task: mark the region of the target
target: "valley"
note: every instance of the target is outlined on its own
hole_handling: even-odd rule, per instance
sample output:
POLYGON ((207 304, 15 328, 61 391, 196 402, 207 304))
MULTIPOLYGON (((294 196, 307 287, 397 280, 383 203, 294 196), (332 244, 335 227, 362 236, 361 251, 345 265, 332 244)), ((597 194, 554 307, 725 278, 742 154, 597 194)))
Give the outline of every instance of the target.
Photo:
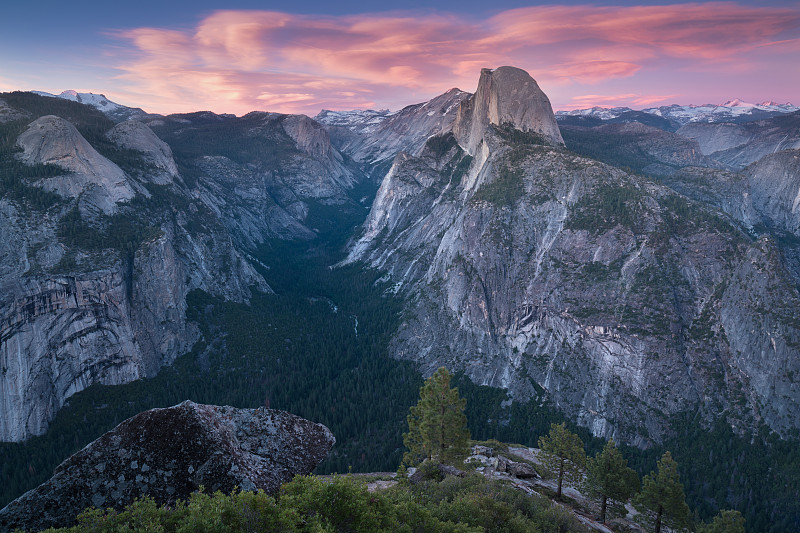
POLYGON ((76 100, 23 93, 0 93, 0 212, 1 286, 0 468, 5 481, 0 506, 47 478, 59 462, 127 417, 146 409, 183 402, 283 409, 330 427, 338 442, 317 473, 393 471, 401 460, 405 416, 425 376, 444 365, 456 374, 473 437, 533 446, 551 423, 566 420, 594 453, 613 437, 638 473, 649 472, 667 448, 680 464, 690 506, 704 519, 730 507, 742 511, 750 531, 785 531, 800 522, 800 508, 791 496, 800 490, 800 322, 800 235, 796 215, 800 132, 796 110, 761 110, 747 121, 723 122, 662 122, 627 111, 603 117, 555 115, 535 80, 518 68, 483 69, 475 95, 455 88, 432 100, 390 113, 322 113, 316 117, 257 112, 238 117, 205 112, 164 116, 122 112, 107 115, 76 100))

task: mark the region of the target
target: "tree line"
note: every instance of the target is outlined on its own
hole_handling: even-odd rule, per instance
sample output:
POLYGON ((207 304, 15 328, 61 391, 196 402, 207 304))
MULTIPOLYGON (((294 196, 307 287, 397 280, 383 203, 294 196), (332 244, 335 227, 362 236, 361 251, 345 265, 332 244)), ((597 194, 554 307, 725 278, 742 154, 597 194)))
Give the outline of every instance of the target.
MULTIPOLYGON (((630 468, 612 438, 594 457, 587 457, 583 441, 563 423, 552 423, 548 434, 540 437, 538 443, 542 462, 557 480, 556 500, 563 499, 563 486, 565 481, 586 493, 598 503, 600 523, 605 523, 611 507, 622 507, 630 499, 638 511, 640 520, 656 533, 661 533, 665 526, 677 531, 690 530, 700 533, 744 533, 744 518, 737 510, 723 510, 707 524, 693 520, 679 475, 677 462, 667 450, 657 463, 657 467, 640 481, 638 474, 630 468)), ((458 388, 450 388, 451 376, 442 366, 421 387, 417 404, 411 407, 407 418, 408 430, 404 435, 404 444, 408 450, 403 459, 404 466, 419 466, 433 462, 453 465, 462 463, 468 454, 470 434, 464 412, 467 401, 459 396, 458 388)))

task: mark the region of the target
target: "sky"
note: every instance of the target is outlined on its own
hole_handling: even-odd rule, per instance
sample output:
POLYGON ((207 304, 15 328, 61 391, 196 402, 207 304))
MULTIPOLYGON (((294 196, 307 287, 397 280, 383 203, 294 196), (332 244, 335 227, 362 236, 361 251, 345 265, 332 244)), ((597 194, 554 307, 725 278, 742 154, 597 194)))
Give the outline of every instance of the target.
POLYGON ((361 3, 350 1, 155 1, 119 2, 45 0, 6 4, 0 23, 0 91, 39 90, 57 93, 67 89, 100 93, 119 103, 161 114, 202 110, 241 115, 253 110, 316 114, 322 109, 396 109, 431 98, 453 87, 474 92, 481 68, 511 65, 526 69, 548 95, 555 110, 622 105, 637 109, 659 105, 721 103, 734 98, 756 103, 767 100, 800 105, 800 1, 777 0, 770 2, 580 2, 542 3, 507 0, 453 0, 435 3, 418 1, 361 3))

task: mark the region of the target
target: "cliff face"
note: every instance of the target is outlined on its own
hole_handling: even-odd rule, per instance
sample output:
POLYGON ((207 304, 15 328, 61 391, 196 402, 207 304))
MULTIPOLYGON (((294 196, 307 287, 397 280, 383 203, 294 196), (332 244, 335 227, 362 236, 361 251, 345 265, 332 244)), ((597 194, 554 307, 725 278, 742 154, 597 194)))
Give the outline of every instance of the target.
MULTIPOLYGON (((0 413, 0 440, 20 441, 43 432, 68 397, 94 383, 118 384, 153 375, 191 348, 200 334, 186 319, 186 295, 195 288, 240 303, 249 299, 253 291, 272 291, 245 256, 269 238, 312 240, 326 220, 317 212, 328 208, 359 213, 365 209, 348 195, 364 179, 361 171, 333 147, 326 130, 308 117, 257 112, 240 118, 203 113, 165 117, 146 116, 147 124, 131 120, 115 124, 96 111, 68 102, 60 104, 67 119, 52 115, 36 118, 36 95, 14 98, 17 108, 4 101, 2 119, 19 129, 17 158, 27 165, 51 164, 65 171, 55 177, 51 168, 20 186, 51 191, 61 198, 49 207, 34 208, 25 197, 0 197, 0 413)), ((60 107, 48 101, 49 109, 60 107)))
POLYGON ((750 194, 753 204, 768 223, 772 226, 800 237, 800 150, 787 150, 765 156, 756 163, 750 166, 744 173, 747 178, 750 194))
POLYGON ((676 131, 679 135, 695 140, 699 145, 703 154, 726 164, 735 169, 741 169, 769 154, 784 150, 800 149, 800 113, 794 113, 763 120, 739 124, 729 123, 710 124, 696 123, 686 124, 676 131))
POLYGON ((489 125, 500 126, 511 124, 517 130, 540 134, 553 144, 563 145, 564 143, 549 100, 528 73, 518 68, 505 66, 495 69, 482 69, 476 93, 460 105, 453 127, 453 132, 459 143, 469 155, 474 155, 489 125))
MULTIPOLYGON (((797 289, 772 239, 753 240, 718 214, 652 182, 564 150, 536 124, 509 122, 513 129, 496 127, 490 120, 472 118, 464 124, 487 124, 482 134, 463 134, 431 141, 419 157, 398 156, 382 184, 360 238, 353 245, 349 258, 384 270, 411 303, 392 345, 395 356, 417 361, 426 374, 441 366, 463 371, 476 383, 508 388, 517 399, 533 398, 541 391, 598 435, 644 446, 668 432, 669 415, 696 408, 709 418, 724 414, 737 427, 754 428, 761 420, 780 432, 798 422, 800 391, 793 379, 799 365, 800 328, 788 310, 798 298, 797 289), (527 137, 520 125, 541 135, 527 137)), ((468 100, 465 109, 482 108, 468 100)), ((522 109, 512 117, 532 116, 522 109)), ((498 94, 513 92, 499 85, 498 94)))
POLYGON ((186 322, 186 293, 198 287, 217 295, 240 301, 249 298, 251 287, 268 292, 266 283, 233 247, 229 236, 218 231, 201 239, 191 236, 182 225, 163 220, 157 235, 141 244, 131 257, 111 249, 84 251, 57 241, 55 217, 30 219, 6 202, 1 200, 3 233, 15 246, 13 252, 3 256, 0 284, 3 294, 0 307, 0 440, 17 441, 46 432, 47 426, 68 397, 94 383, 119 384, 154 375, 159 368, 189 350, 198 337, 197 329, 186 322))

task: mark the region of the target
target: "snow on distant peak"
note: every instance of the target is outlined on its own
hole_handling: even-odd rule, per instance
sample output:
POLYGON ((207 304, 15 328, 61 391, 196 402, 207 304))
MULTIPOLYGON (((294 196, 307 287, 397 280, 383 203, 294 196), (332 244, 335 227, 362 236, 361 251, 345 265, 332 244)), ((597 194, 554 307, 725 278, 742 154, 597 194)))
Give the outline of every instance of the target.
POLYGON ((752 108, 756 107, 756 104, 747 103, 737 98, 736 99, 730 100, 722 104, 721 103, 721 107, 726 107, 730 108, 737 107, 743 107, 752 108))
POLYGON ((339 126, 354 129, 356 128, 366 133, 372 132, 383 122, 391 116, 397 113, 386 109, 382 110, 360 110, 340 111, 322 110, 319 114, 314 117, 316 121, 329 126, 339 126))
POLYGON ((567 111, 562 110, 555 112, 556 116, 571 116, 594 117, 603 120, 609 120, 614 119, 626 112, 632 111, 632 109, 627 107, 606 107, 597 106, 587 109, 578 109, 567 111))
MULTIPOLYGON (((694 122, 739 122, 769 118, 778 115, 800 111, 800 107, 789 104, 778 104, 772 101, 767 101, 757 104, 749 103, 737 98, 721 104, 685 105, 674 104, 670 105, 644 109, 640 111, 653 115, 665 118, 681 125, 694 122)), ((582 116, 598 118, 602 120, 612 120, 624 113, 633 110, 625 107, 610 108, 602 107, 590 108, 556 112, 556 116, 582 116)))
POLYGON ((132 109, 109 100, 105 95, 88 92, 89 93, 78 92, 74 90, 66 90, 57 95, 41 91, 31 91, 35 94, 50 97, 59 98, 92 106, 106 114, 124 112, 132 109))
POLYGON ((31 91, 35 94, 42 96, 63 99, 92 106, 116 121, 138 118, 147 115, 144 111, 138 108, 131 108, 114 102, 110 100, 103 94, 88 93, 78 92, 74 90, 66 90, 57 95, 41 91, 31 91))
POLYGON ((57 97, 81 103, 90 105, 104 112, 110 112, 119 110, 122 106, 107 99, 104 94, 86 93, 82 93, 72 90, 67 90, 58 95, 57 97))

